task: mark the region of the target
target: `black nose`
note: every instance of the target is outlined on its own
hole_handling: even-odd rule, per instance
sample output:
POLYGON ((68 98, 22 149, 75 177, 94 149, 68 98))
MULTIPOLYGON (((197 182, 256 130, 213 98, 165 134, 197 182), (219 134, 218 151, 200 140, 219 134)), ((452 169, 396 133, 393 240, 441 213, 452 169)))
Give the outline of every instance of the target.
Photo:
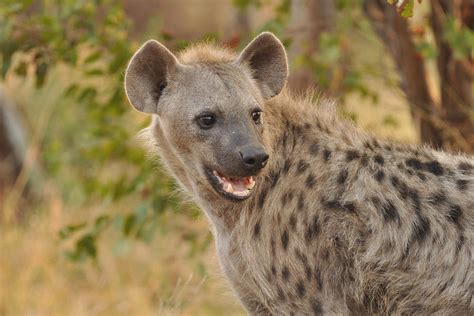
POLYGON ((258 146, 248 146, 240 149, 239 152, 241 156, 244 168, 250 171, 257 171, 263 168, 266 164, 268 160, 269 156, 266 151, 262 147, 258 146))

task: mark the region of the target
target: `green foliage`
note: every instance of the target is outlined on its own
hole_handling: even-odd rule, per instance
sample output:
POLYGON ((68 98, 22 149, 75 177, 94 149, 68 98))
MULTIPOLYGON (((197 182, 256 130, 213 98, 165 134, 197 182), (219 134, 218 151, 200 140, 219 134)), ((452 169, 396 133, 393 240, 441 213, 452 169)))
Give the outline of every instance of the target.
POLYGON ((444 25, 443 34, 443 38, 448 42, 454 53, 454 57, 458 59, 463 59, 472 56, 474 48, 474 32, 467 27, 461 24, 461 22, 453 17, 449 17, 446 21, 444 25))
POLYGON ((387 0, 388 3, 392 5, 396 4, 398 13, 403 17, 407 18, 413 16, 414 0, 404 0, 400 1, 396 0, 387 0))
POLYGON ((131 125, 129 106, 123 92, 123 73, 136 45, 130 44, 128 32, 131 24, 126 20, 121 2, 110 0, 80 1, 7 1, 0 8, 0 48, 2 79, 11 72, 19 76, 34 78, 38 91, 50 80, 51 73, 60 69, 73 74, 54 84, 64 91, 54 110, 53 118, 47 129, 42 145, 41 160, 47 173, 56 180, 66 203, 89 205, 98 200, 102 201, 104 215, 90 221, 72 224, 59 231, 59 237, 63 240, 75 239, 74 248, 66 252, 67 257, 76 262, 97 257, 97 241, 102 231, 112 224, 124 237, 150 242, 159 224, 159 219, 163 212, 177 208, 177 203, 169 197, 173 185, 167 177, 160 177, 153 163, 148 160, 134 138, 139 126, 131 125), (134 210, 121 210, 115 213, 110 208, 121 200, 141 193, 141 204, 134 210))

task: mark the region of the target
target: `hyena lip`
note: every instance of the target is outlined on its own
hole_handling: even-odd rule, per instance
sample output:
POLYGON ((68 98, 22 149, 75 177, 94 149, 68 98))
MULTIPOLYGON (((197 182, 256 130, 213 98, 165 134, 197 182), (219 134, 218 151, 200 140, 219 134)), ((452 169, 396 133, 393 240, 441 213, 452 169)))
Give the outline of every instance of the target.
POLYGON ((255 177, 251 176, 247 177, 230 177, 224 176, 218 172, 214 170, 206 169, 206 173, 209 181, 215 191, 220 194, 224 197, 231 200, 240 201, 247 199, 250 195, 252 190, 255 185, 255 177))

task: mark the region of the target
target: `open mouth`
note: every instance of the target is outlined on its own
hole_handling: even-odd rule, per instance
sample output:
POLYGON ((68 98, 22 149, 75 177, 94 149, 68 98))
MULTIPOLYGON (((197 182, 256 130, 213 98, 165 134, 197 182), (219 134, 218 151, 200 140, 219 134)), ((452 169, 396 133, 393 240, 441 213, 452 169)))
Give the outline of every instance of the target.
POLYGON ((250 195, 252 190, 255 185, 255 176, 241 177, 229 177, 225 176, 214 170, 213 171, 207 170, 208 179, 215 191, 227 198, 233 200, 243 200, 247 199, 250 195))

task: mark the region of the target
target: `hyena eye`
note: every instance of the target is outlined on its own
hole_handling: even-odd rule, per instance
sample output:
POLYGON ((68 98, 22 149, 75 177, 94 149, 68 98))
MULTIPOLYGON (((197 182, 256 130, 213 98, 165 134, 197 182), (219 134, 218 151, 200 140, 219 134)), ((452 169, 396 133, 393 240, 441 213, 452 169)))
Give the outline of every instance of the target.
POLYGON ((212 114, 205 114, 200 116, 199 116, 197 120, 199 126, 203 129, 208 129, 212 127, 216 122, 216 119, 214 115, 212 114))
POLYGON ((252 113, 252 118, 254 121, 254 122, 258 124, 261 123, 261 110, 254 110, 252 113))

